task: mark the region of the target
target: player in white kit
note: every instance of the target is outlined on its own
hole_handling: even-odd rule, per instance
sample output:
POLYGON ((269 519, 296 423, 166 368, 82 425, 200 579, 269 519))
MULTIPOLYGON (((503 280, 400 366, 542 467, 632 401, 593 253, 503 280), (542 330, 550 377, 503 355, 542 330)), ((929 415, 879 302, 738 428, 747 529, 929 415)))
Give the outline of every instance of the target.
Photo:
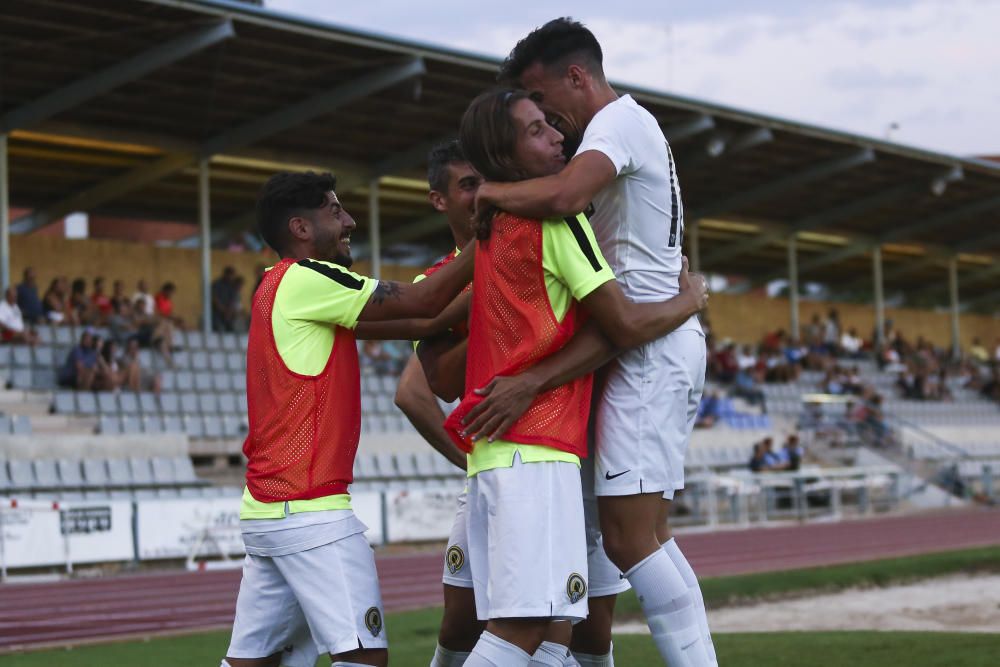
MULTIPOLYGON (((501 77, 530 91, 563 135, 580 138, 579 148, 564 170, 552 176, 514 183, 483 183, 476 198, 480 205, 492 204, 519 215, 538 218, 566 215, 593 207, 589 215, 599 245, 628 297, 635 302, 656 301, 676 294, 682 264, 683 208, 677 174, 670 148, 655 118, 628 95, 619 97, 604 78, 601 48, 591 32, 572 19, 555 19, 520 41, 502 67, 501 77)), ((604 551, 636 591, 660 654, 673 667, 716 664, 701 593, 694 573, 665 526, 669 502, 684 483, 683 462, 705 378, 705 335, 694 316, 670 335, 624 353, 608 365, 606 384, 595 414, 594 488, 597 498, 604 551)), ((490 435, 532 396, 533 384, 547 379, 538 376, 493 383, 490 402, 467 421, 473 432, 490 435)), ((589 632, 601 645, 581 640, 584 651, 573 650, 582 665, 609 665, 612 599, 591 621, 589 632)), ((609 581, 606 594, 617 593, 609 581)), ((603 608, 591 600, 591 610, 603 608)))

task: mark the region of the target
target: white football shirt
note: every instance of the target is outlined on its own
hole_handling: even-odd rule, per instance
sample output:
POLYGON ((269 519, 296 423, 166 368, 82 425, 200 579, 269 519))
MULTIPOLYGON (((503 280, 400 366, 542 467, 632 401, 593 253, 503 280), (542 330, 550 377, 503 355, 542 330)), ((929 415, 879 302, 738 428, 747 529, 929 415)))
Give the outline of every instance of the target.
MULTIPOLYGON (((626 296, 637 302, 662 300, 678 294, 678 277, 682 267, 683 207, 678 177, 669 145, 655 118, 627 94, 599 110, 585 130, 577 155, 594 149, 607 156, 615 166, 618 178, 597 194, 592 203, 594 210, 589 216, 599 247, 618 279, 626 296)), ((697 317, 693 317, 678 329, 701 329, 697 317)))

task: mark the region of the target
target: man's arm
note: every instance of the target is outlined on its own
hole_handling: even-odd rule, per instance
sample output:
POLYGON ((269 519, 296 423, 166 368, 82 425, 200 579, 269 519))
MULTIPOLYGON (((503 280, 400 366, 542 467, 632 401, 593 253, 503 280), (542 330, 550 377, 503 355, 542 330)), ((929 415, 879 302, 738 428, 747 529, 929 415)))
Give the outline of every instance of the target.
POLYGON ((614 181, 617 171, 613 162, 602 151, 588 150, 574 157, 560 173, 545 177, 510 183, 486 182, 480 185, 476 198, 476 208, 480 209, 487 204, 492 204, 515 215, 539 219, 572 215, 584 210, 601 190, 614 181))
POLYGON ((428 384, 434 394, 446 401, 455 401, 465 394, 465 370, 467 351, 467 339, 461 339, 450 331, 420 342, 417 348, 417 355, 421 363, 428 384))
POLYGON ((457 258, 434 273, 426 279, 416 283, 403 283, 391 281, 380 281, 358 317, 358 321, 379 321, 418 318, 435 318, 473 278, 474 240, 460 254, 457 258))
POLYGON ((666 302, 637 304, 628 301, 615 281, 608 281, 581 301, 593 318, 561 350, 516 376, 497 376, 487 386, 474 390, 487 397, 465 417, 468 433, 493 439, 504 433, 528 408, 537 395, 595 370, 622 351, 668 334, 707 305, 707 288, 704 278, 698 274, 688 274, 686 258, 678 281, 682 292, 666 302))
POLYGON ((388 340, 419 340, 431 337, 454 327, 468 318, 468 310, 471 293, 461 293, 435 318, 415 318, 374 322, 359 322, 355 330, 355 336, 359 339, 388 340))
POLYGON ((466 456, 454 443, 443 428, 445 416, 431 390, 418 357, 415 353, 410 358, 401 375, 395 396, 395 404, 402 411, 424 439, 451 463, 464 470, 466 466, 466 456))

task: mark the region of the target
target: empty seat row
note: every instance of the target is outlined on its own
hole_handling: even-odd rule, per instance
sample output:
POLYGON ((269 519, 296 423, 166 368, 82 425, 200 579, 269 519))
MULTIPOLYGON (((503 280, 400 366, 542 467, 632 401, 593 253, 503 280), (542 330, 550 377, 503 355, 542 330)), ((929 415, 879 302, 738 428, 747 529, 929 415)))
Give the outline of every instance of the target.
MULTIPOLYGON (((205 334, 199 331, 191 331, 175 330, 173 336, 173 343, 177 346, 187 349, 198 350, 202 349, 215 350, 245 350, 247 346, 247 335, 231 333, 213 333, 205 334)), ((35 328, 43 345, 73 345, 77 343, 83 332, 83 327, 65 326, 53 326, 42 324, 35 328)), ((110 331, 105 328, 99 328, 90 327, 96 335, 106 339, 110 336, 110 331)))
POLYGON ((172 354, 171 359, 176 370, 189 370, 202 371, 206 370, 217 371, 233 371, 243 373, 246 367, 246 358, 244 353, 237 351, 207 351, 201 350, 193 351, 181 350, 172 354))
POLYGON ((414 453, 392 453, 358 454, 355 459, 354 476, 358 481, 380 479, 384 480, 425 478, 429 479, 460 478, 464 476, 465 472, 452 464, 439 454, 431 450, 414 453))
POLYGON ((188 392, 192 391, 203 392, 230 391, 246 392, 246 376, 244 372, 234 371, 195 372, 189 371, 165 371, 161 374, 162 388, 167 391, 173 391, 188 392))
MULTIPOLYGON (((71 491, 37 491, 31 494, 36 499, 49 499, 63 502, 86 501, 132 500, 177 499, 192 499, 226 497, 238 499, 242 492, 241 487, 229 486, 186 486, 182 487, 170 487, 97 490, 71 491)), ((19 493, 7 495, 24 495, 19 493)))
POLYGON ((246 421, 234 416, 206 416, 190 415, 186 416, 170 415, 157 416, 101 415, 98 422, 97 432, 106 435, 123 435, 183 433, 193 439, 240 439, 246 436, 247 429, 246 421))
POLYGON ((98 414, 139 416, 190 414, 243 416, 247 411, 246 394, 232 391, 206 394, 166 392, 159 395, 147 392, 139 393, 126 392, 116 393, 103 393, 60 391, 53 396, 52 411, 61 414, 75 414, 94 415, 98 414))
POLYGON ((185 455, 172 458, 87 459, 60 459, 12 460, 0 462, 0 493, 79 490, 166 486, 182 486, 201 485, 206 483, 196 477, 190 458, 185 455))
POLYGON ((0 435, 12 434, 13 435, 31 435, 32 429, 30 417, 26 415, 10 415, 0 414, 0 435))

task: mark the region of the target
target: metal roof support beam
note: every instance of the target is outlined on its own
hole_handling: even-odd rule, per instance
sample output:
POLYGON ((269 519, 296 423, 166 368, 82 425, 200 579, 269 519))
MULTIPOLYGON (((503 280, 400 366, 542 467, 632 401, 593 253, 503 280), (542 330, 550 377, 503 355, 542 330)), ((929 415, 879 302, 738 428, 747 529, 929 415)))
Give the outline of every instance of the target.
POLYGON ((712 140, 701 149, 690 152, 677 160, 682 169, 686 171, 703 164, 715 162, 726 156, 733 155, 773 140, 774 136, 771 130, 767 128, 756 128, 738 135, 730 140, 720 139, 722 146, 722 152, 709 151, 712 140))
POLYGON ((696 220, 685 226, 685 230, 684 237, 689 240, 690 269, 694 272, 700 272, 701 268, 700 237, 700 226, 696 220))
POLYGON ((876 345, 877 349, 881 350, 885 341, 885 308, 882 254, 881 246, 876 246, 873 250, 872 256, 873 268, 873 282, 876 340, 876 345))
POLYGON ((10 248, 9 241, 11 224, 10 220, 9 197, 8 146, 8 138, 6 133, 0 133, 0 288, 5 290, 11 284, 10 275, 10 248))
MULTIPOLYGON (((435 213, 398 227, 388 232, 381 238, 382 246, 387 247, 400 243, 405 243, 422 238, 431 233, 447 229, 447 220, 443 215, 435 213)), ((365 252, 359 252, 355 259, 366 259, 370 257, 370 251, 366 250, 365 252)))
POLYGON ((364 75, 354 80, 245 124, 204 142, 200 150, 201 156, 209 156, 249 145, 283 130, 300 125, 353 101, 364 98, 426 72, 423 60, 415 57, 404 63, 386 67, 364 75))
POLYGON ((198 164, 198 214, 200 242, 201 289, 202 303, 202 330, 206 335, 212 331, 211 266, 211 224, 209 159, 201 159, 198 164))
POLYGON ((234 36, 235 32, 231 21, 227 20, 183 35, 147 50, 98 72, 50 92, 37 100, 27 103, 5 114, 0 120, 0 132, 8 132, 13 129, 28 127, 107 92, 121 85, 138 79, 149 73, 173 63, 234 36))
POLYGON ((702 133, 715 128, 715 122, 713 118, 705 114, 701 114, 687 121, 668 126, 662 128, 664 134, 670 142, 678 142, 682 140, 702 133))
MULTIPOLYGON (((914 190, 915 186, 907 184, 852 201, 800 219, 790 225, 795 232, 807 231, 857 216, 897 199, 914 190)), ((717 263, 771 244, 786 237, 788 232, 776 231, 743 241, 731 247, 721 249, 705 258, 707 264, 717 263)))
POLYGON ((369 183, 369 245, 371 253, 371 275, 376 279, 381 279, 381 256, 382 252, 381 231, 381 221, 379 209, 379 180, 376 178, 369 183))
POLYGON ((788 282, 790 313, 790 322, 789 326, 791 341, 798 342, 800 338, 799 288, 797 257, 797 244, 795 234, 788 237, 787 251, 788 265, 788 282))
POLYGON ((778 179, 738 193, 728 198, 717 201, 693 212, 690 217, 703 218, 730 212, 775 196, 782 193, 827 177, 871 162, 875 160, 875 152, 868 147, 859 151, 805 168, 778 179))
POLYGON ((447 140, 457 138, 453 136, 443 136, 435 139, 418 143, 398 153, 383 159, 373 165, 367 174, 357 173, 348 173, 342 178, 338 177, 338 192, 349 192, 368 185, 372 180, 420 165, 426 162, 429 151, 437 145, 447 140))
POLYGON ((238 149, 285 129, 299 125, 312 119, 423 73, 425 69, 423 61, 419 58, 410 60, 403 64, 385 67, 303 101, 247 123, 208 140, 198 148, 197 155, 186 153, 169 154, 149 164, 141 166, 53 204, 41 211, 21 218, 12 224, 12 231, 26 234, 74 211, 90 209, 195 164, 199 158, 238 149))
POLYGON ((949 260, 948 271, 949 297, 952 351, 952 358, 959 361, 961 357, 960 324, 960 308, 959 295, 958 262, 957 257, 953 257, 949 260))

